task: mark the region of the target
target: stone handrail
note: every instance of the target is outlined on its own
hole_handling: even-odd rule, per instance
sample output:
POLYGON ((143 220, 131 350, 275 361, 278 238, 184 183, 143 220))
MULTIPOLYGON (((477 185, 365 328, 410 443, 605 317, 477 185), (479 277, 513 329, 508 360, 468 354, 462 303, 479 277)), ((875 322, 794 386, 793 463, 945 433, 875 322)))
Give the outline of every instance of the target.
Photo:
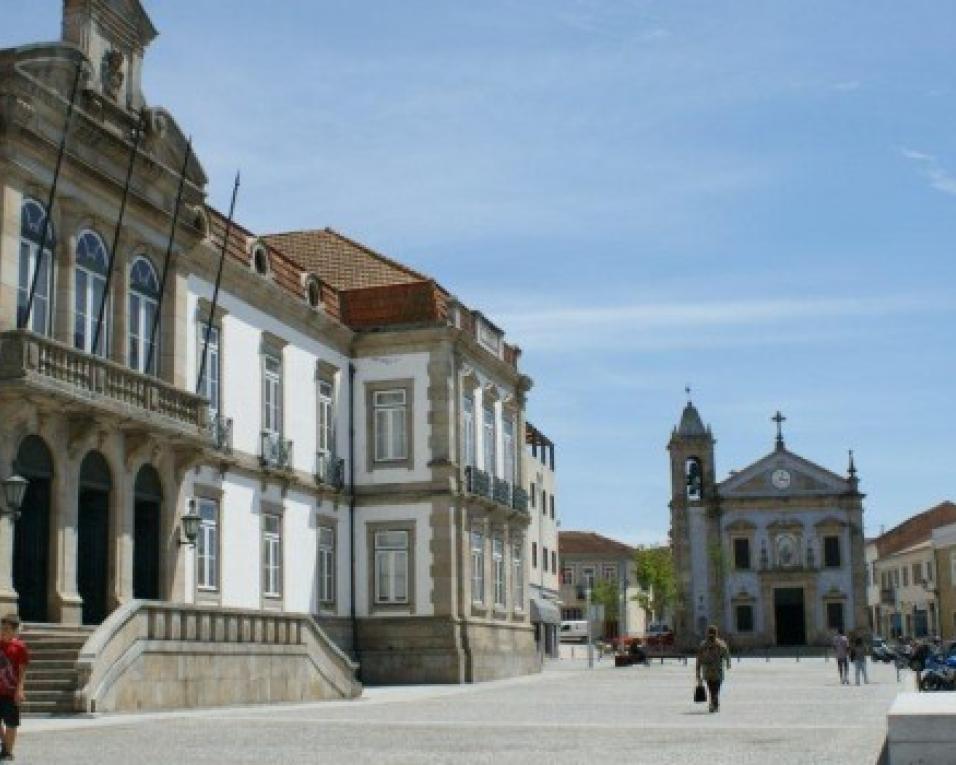
POLYGON ((27 330, 20 329, 0 332, 0 379, 9 380, 33 376, 75 389, 91 396, 102 396, 117 403, 142 410, 146 413, 157 413, 184 425, 202 428, 206 426, 207 412, 206 403, 203 398, 151 376, 140 373, 110 360, 99 357, 27 330))
POLYGON ((100 701, 148 646, 180 647, 184 655, 200 645, 204 651, 215 652, 218 644, 224 652, 237 645, 266 648, 299 647, 306 652, 318 672, 342 698, 353 698, 361 695, 361 686, 354 677, 359 666, 335 645, 308 614, 259 611, 153 601, 133 600, 114 611, 87 640, 79 654, 76 665, 79 678, 76 705, 78 711, 96 712, 100 701))

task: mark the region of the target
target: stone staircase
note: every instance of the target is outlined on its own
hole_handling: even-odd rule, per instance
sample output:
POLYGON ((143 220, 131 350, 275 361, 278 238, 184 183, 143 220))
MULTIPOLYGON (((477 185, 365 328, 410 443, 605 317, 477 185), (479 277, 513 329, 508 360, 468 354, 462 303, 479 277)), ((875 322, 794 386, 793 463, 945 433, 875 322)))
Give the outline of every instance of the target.
POLYGON ((21 630, 21 637, 26 643, 30 652, 30 660, 25 685, 26 701, 21 710, 26 714, 71 714, 75 712, 74 695, 77 689, 78 674, 76 664, 80 650, 95 628, 76 625, 44 624, 24 624, 21 630))

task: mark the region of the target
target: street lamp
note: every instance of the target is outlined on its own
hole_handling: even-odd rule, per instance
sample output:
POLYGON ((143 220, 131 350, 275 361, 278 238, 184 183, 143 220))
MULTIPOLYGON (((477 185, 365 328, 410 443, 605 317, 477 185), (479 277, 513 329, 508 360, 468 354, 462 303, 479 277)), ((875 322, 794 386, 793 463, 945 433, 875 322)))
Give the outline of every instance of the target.
POLYGON ((10 515, 14 521, 18 520, 20 516, 20 508, 22 504, 28 484, 28 480, 18 475, 14 474, 3 480, 2 484, 5 508, 0 511, 0 515, 10 515))
POLYGON ((201 521, 201 517, 197 511, 195 499, 190 499, 188 503, 188 512, 181 515, 181 525, 184 538, 179 538, 180 545, 185 544, 191 547, 195 547, 201 521))

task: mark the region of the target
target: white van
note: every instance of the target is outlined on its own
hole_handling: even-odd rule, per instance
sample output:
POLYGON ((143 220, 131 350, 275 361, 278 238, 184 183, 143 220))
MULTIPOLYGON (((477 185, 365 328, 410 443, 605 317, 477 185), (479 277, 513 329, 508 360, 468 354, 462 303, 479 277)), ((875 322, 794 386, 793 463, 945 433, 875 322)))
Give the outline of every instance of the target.
POLYGON ((563 642, 581 642, 586 643, 588 635, 588 625, 586 620, 574 620, 572 621, 562 621, 560 628, 559 639, 563 642))

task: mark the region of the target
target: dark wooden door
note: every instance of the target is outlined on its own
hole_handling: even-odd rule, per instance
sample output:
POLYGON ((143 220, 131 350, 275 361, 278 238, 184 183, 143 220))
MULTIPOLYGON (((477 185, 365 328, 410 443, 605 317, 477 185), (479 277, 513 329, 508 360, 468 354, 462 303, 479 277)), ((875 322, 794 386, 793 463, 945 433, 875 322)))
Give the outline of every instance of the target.
POLYGON ((802 588, 779 588, 774 591, 774 599, 776 634, 776 641, 778 645, 785 646, 805 645, 806 641, 804 602, 804 593, 802 588))
POLYGON ((152 500, 137 499, 135 503, 134 516, 134 546, 133 591, 134 598, 156 600, 160 598, 159 585, 159 526, 160 504, 152 500))
POLYGON ((83 624, 100 624, 108 614, 108 600, 107 602, 109 561, 108 514, 109 492, 92 489, 81 489, 79 496, 77 566, 77 585, 78 591, 83 600, 83 624))
POLYGON ((49 478, 31 477, 25 494, 20 517, 15 526, 13 558, 13 583, 18 595, 18 605, 21 620, 31 622, 45 622, 49 619, 47 601, 50 523, 50 502, 51 490, 49 478))

